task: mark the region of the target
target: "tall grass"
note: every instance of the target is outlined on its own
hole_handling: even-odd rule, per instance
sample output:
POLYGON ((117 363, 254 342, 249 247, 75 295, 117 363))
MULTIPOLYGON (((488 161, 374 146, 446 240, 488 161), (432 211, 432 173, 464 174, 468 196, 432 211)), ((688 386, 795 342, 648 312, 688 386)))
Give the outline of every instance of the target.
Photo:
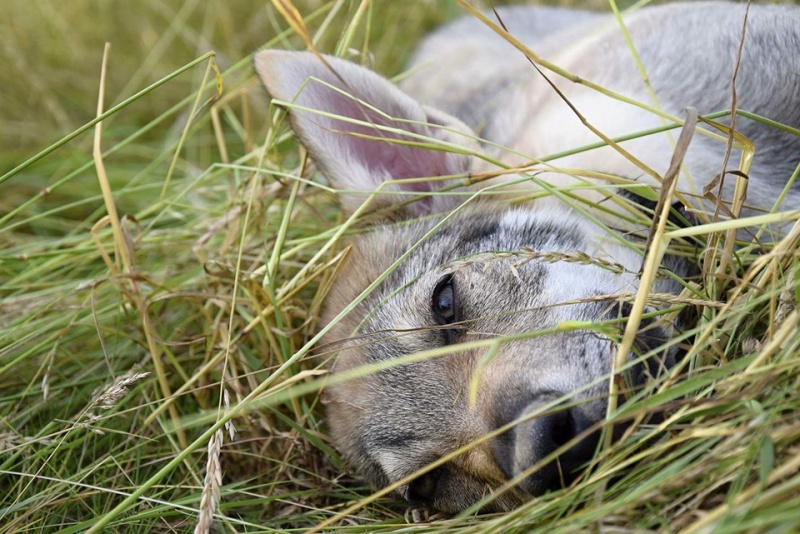
MULTIPOLYGON (((669 416, 659 428, 644 430, 611 447, 597 470, 574 488, 538 499, 507 515, 424 518, 386 497, 378 497, 351 476, 328 441, 319 397, 326 353, 313 350, 322 302, 346 252, 336 195, 307 165, 295 140, 269 104, 250 69, 250 52, 261 46, 302 48, 302 40, 266 0, 116 3, 11 0, 1 6, 0 193, 0 532, 63 532, 284 531, 313 529, 330 521, 334 531, 527 531, 539 527, 561 532, 596 531, 792 532, 800 528, 800 261, 800 230, 776 244, 723 251, 704 262, 703 280, 685 300, 698 308, 698 326, 682 338, 689 355, 671 385, 649 398, 646 405, 665 408, 669 416), (662 437, 648 448, 638 446, 647 431, 662 437), (104 41, 112 42, 103 73, 104 41)), ((460 13, 456 3, 295 0, 320 51, 335 51, 388 73, 399 73, 412 45, 425 30, 460 13)), ((733 226, 726 222, 685 230, 711 242, 733 226)))

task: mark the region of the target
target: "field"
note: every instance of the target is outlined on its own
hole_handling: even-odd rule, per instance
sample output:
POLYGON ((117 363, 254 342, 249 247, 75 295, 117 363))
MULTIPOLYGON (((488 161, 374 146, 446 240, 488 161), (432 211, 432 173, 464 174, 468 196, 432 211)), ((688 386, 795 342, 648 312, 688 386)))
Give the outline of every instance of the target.
MULTIPOLYGON (((775 243, 756 230, 734 248, 737 222, 701 223, 690 230, 701 272, 674 303, 674 314, 688 309, 697 316, 696 326, 680 335, 686 358, 650 396, 625 405, 626 413, 665 412, 663 425, 644 425, 599 453, 602 461, 577 485, 530 502, 512 513, 429 518, 366 486, 345 467, 328 439, 320 395, 331 350, 319 344, 323 300, 347 254, 347 236, 357 226, 340 211, 335 193, 307 161, 278 108, 272 107, 251 66, 251 52, 263 47, 302 49, 310 37, 319 50, 366 64, 387 75, 398 75, 421 34, 464 13, 457 3, 444 0, 210 0, 110 2, 95 0, 4 0, 0 8, 0 436, 0 533, 23 532, 533 532, 798 532, 800 520, 800 224, 775 243)), ((609 10, 606 0, 557 3, 609 10)), ((785 215, 775 212, 761 217, 763 227, 785 215)), ((678 239, 669 246, 685 254, 678 239)))

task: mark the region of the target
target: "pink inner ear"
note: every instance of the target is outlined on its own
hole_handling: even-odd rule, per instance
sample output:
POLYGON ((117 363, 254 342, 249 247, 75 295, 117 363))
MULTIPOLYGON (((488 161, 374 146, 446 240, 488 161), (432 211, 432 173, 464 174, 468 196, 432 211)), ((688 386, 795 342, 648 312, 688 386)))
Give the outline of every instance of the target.
MULTIPOLYGON (((443 151, 412 147, 391 142, 397 140, 408 142, 425 143, 426 140, 395 133, 364 125, 357 124, 305 112, 305 119, 320 129, 317 133, 321 150, 332 150, 333 154, 346 155, 377 178, 399 179, 443 176, 463 172, 463 169, 448 168, 448 154, 443 151), (351 132, 386 140, 370 140, 347 134, 351 132)), ((300 105, 384 127, 392 128, 435 139, 435 132, 423 125, 391 120, 343 94, 313 80, 308 83, 298 99, 300 105)), ((421 122, 427 120, 420 107, 409 109, 402 104, 390 101, 374 102, 359 94, 358 88, 348 87, 346 91, 393 117, 400 117, 421 122)), ((417 192, 431 191, 440 186, 439 182, 420 182, 404 185, 404 189, 417 192)))

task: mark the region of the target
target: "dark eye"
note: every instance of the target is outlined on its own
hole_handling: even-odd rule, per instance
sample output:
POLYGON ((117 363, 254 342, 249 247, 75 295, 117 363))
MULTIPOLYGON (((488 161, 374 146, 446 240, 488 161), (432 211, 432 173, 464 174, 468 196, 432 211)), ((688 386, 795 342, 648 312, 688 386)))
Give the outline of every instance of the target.
POLYGON ((434 470, 422 475, 409 484, 408 491, 408 501, 414 503, 431 503, 435 494, 440 474, 440 469, 434 469, 434 470))
MULTIPOLYGON (((441 278, 437 283, 432 294, 431 307, 437 322, 441 325, 451 324, 458 321, 454 278, 452 273, 441 278)), ((447 330, 448 334, 448 343, 452 342, 452 339, 455 335, 455 330, 447 330)))
POLYGON ((449 324, 455 321, 455 294, 453 284, 453 275, 449 274, 440 280, 434 290, 432 301, 432 307, 438 321, 442 324, 449 324))

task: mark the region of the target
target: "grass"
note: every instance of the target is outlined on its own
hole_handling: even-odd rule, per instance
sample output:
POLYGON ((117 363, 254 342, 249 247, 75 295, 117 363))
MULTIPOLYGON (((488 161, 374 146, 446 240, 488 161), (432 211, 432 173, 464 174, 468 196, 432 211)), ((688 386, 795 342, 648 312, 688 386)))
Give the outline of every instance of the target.
MULTIPOLYGON (((312 350, 324 296, 346 251, 342 234, 345 220, 326 184, 307 169, 290 131, 272 120, 267 100, 251 72, 249 54, 260 46, 301 48, 302 41, 267 0, 142 2, 134 8, 82 0, 64 2, 11 0, 0 9, 2 84, 0 107, 0 431, 0 532, 181 532, 214 527, 219 531, 305 531, 332 521, 329 532, 441 531, 476 532, 548 530, 560 532, 595 531, 792 532, 800 528, 800 329, 800 236, 797 230, 769 247, 716 248, 703 262, 703 279, 677 304, 696 306, 699 323, 681 342, 693 340, 685 360, 668 383, 646 400, 626 404, 619 417, 664 407, 670 417, 656 430, 644 427, 608 449, 600 466, 576 487, 537 499, 509 514, 447 518, 407 525, 404 505, 374 494, 350 475, 328 441, 319 397, 324 359, 312 350), (93 123, 101 85, 106 113, 100 134, 93 123), (101 76, 103 42, 111 40, 107 74, 101 76), (662 437, 643 449, 641 439, 657 432, 662 437)), ((432 2, 369 1, 363 14, 352 1, 294 1, 321 51, 337 50, 386 72, 399 73, 412 44, 427 29, 458 14, 458 7, 432 2)), ((725 221, 682 230, 664 229, 657 239, 692 234, 711 244, 735 225, 725 221)))

